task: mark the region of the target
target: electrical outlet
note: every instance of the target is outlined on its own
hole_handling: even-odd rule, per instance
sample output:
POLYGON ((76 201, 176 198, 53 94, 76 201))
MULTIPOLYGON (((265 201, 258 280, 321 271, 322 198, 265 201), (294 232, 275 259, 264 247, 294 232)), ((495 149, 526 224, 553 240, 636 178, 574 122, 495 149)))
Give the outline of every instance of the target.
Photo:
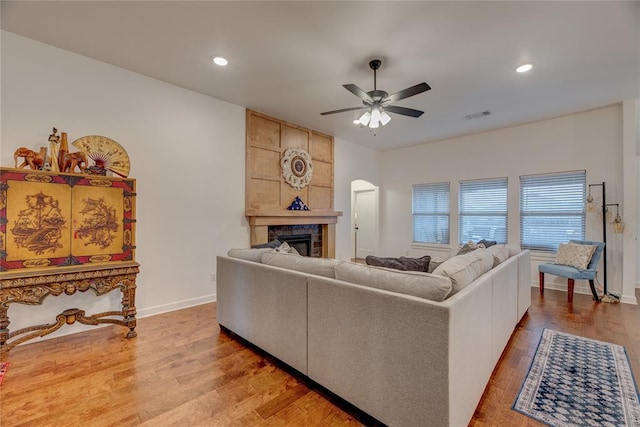
POLYGON ((215 282, 216 280, 216 274, 212 272, 211 275, 211 282, 215 282))

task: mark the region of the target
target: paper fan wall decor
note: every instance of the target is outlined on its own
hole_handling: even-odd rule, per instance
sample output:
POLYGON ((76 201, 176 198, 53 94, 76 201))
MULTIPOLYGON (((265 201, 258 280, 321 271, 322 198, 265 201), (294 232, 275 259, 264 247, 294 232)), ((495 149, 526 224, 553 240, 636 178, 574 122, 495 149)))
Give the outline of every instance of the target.
POLYGON ((127 177, 130 170, 130 161, 127 153, 123 147, 115 141, 107 137, 96 135, 91 135, 79 138, 72 142, 72 145, 85 153, 90 158, 94 161, 97 167, 109 170, 122 177, 127 177))

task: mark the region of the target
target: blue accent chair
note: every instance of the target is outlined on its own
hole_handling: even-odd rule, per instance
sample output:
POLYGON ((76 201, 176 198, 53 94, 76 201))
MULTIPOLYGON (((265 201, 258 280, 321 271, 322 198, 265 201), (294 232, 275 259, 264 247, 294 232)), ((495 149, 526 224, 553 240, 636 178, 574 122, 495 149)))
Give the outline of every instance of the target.
POLYGON ((574 280, 589 280, 591 290, 594 300, 600 301, 596 291, 594 282, 597 270, 597 266, 603 252, 605 246, 605 242, 570 240, 570 243, 590 245, 595 245, 596 249, 586 269, 582 270, 570 266, 547 263, 539 265, 539 280, 540 294, 544 295, 544 274, 547 273, 562 277, 568 278, 568 302, 573 303, 574 280))

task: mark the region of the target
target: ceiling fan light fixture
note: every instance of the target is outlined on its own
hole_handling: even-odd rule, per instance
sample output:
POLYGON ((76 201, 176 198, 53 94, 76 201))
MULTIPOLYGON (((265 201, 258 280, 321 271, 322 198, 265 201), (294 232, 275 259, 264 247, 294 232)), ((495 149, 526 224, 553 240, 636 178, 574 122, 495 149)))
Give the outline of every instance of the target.
POLYGON ((371 115, 371 121, 370 119, 369 127, 374 129, 379 127, 380 123, 381 115, 379 108, 372 108, 371 115))
POLYGON ((380 115, 380 121, 383 126, 387 124, 391 119, 391 116, 390 116, 383 110, 380 115))
POLYGON ((360 118, 359 120, 358 120, 361 125, 366 126, 368 125, 371 119, 371 113, 368 111, 366 111, 360 118))

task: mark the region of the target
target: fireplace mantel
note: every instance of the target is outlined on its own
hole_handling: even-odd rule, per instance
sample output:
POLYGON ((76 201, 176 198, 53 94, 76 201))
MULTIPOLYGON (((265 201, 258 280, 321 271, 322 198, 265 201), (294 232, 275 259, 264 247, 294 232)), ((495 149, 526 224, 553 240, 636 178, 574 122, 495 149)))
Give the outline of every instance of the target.
POLYGON ((342 211, 320 210, 301 211, 285 210, 246 210, 245 214, 248 219, 250 227, 250 235, 251 245, 266 243, 268 240, 268 226, 288 225, 318 224, 322 226, 323 241, 322 248, 323 257, 335 258, 335 225, 339 217, 343 215, 342 211))
POLYGON ((249 220, 249 225, 286 225, 309 224, 333 224, 337 223, 337 218, 344 214, 340 211, 316 210, 303 211, 285 210, 246 210, 245 214, 249 220))

